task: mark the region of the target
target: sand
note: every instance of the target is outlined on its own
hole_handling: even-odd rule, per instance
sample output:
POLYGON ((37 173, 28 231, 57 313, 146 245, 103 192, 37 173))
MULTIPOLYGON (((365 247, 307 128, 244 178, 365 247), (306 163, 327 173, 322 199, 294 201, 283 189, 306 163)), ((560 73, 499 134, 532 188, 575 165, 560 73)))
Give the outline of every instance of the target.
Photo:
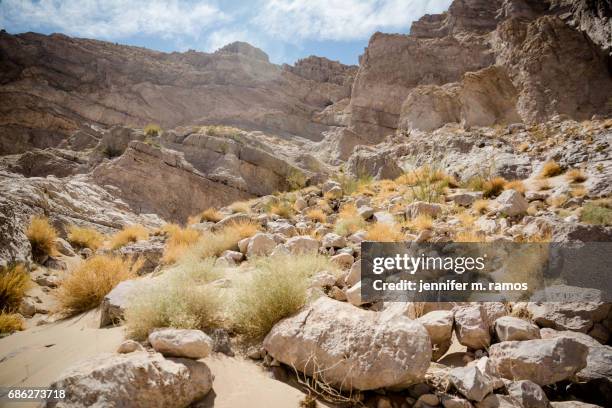
MULTIPOLYGON (((31 328, 0 339, 0 387, 46 387, 56 379, 68 367, 78 361, 106 352, 113 352, 124 339, 124 332, 122 327, 99 329, 97 325, 99 321, 99 312, 93 311, 62 321, 31 328)), ((197 407, 251 407, 255 408, 296 407, 303 396, 300 391, 273 378, 253 361, 239 357, 228 357, 219 353, 202 360, 208 364, 215 378, 212 392, 197 407)), ((19 404, 20 407, 39 406, 34 404, 19 404)))

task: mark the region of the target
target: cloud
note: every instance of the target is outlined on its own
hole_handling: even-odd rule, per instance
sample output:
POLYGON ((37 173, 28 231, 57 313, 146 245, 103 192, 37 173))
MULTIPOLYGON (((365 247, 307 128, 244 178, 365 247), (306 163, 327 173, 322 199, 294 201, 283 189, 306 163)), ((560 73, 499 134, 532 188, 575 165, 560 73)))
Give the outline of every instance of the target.
POLYGON ((48 28, 72 35, 108 39, 119 39, 123 37, 137 35, 155 35, 167 39, 185 36, 199 38, 206 26, 228 20, 228 16, 212 3, 200 1, 196 3, 183 0, 83 0, 42 0, 38 1, 26 0, 2 0, 0 4, 0 24, 10 29, 14 27, 27 27, 31 30, 48 28))
POLYGON ((251 45, 258 46, 259 41, 256 40, 247 30, 230 28, 223 28, 212 32, 207 35, 206 48, 207 50, 212 52, 217 50, 230 43, 237 41, 242 41, 250 43, 251 45))
POLYGON ((346 41, 368 38, 375 30, 407 32, 411 22, 428 13, 439 13, 447 9, 452 0, 270 0, 266 0, 253 21, 270 35, 291 42, 298 42, 302 40, 323 40, 346 41))

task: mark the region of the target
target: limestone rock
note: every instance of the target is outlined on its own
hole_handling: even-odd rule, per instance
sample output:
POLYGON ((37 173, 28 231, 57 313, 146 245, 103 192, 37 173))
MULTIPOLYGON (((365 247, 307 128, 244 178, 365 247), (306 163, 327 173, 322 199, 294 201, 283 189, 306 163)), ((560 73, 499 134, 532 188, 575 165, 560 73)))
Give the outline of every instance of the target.
POLYGON ((270 234, 264 233, 259 232, 249 239, 246 253, 249 258, 257 256, 265 256, 270 254, 277 245, 275 240, 270 234))
POLYGON ((482 401, 487 395, 493 391, 493 387, 488 376, 481 372, 479 368, 473 365, 471 366, 453 368, 450 372, 449 375, 450 382, 455 386, 460 393, 470 400, 475 401, 482 401))
POLYGON ((521 381, 512 382, 507 388, 509 396, 521 406, 525 407, 542 408, 549 408, 549 401, 545 393, 539 385, 529 380, 523 380, 521 381))
POLYGON ((496 199, 495 202, 497 206, 496 209, 501 213, 506 214, 509 216, 514 216, 524 214, 529 206, 527 201, 522 194, 513 189, 503 191, 496 199))
POLYGON ((486 318, 486 313, 482 305, 458 306, 455 311, 455 331, 459 342, 464 345, 473 349, 482 349, 488 347, 491 341, 491 337, 489 331, 486 318))
POLYGON ((387 318, 384 314, 358 309, 351 305, 326 298, 320 298, 301 312, 278 323, 267 336, 264 341, 264 347, 272 357, 286 364, 295 366, 300 371, 311 374, 314 369, 322 370, 323 379, 331 384, 347 389, 367 390, 380 388, 405 386, 422 381, 431 358, 429 338, 423 326, 402 316, 387 318))
POLYGON ((319 241, 308 236, 297 236, 289 239, 285 244, 286 248, 293 254, 312 254, 317 252, 320 244, 319 241))
POLYGON ((525 320, 519 318, 508 316, 499 317, 495 322, 495 331, 500 341, 516 341, 538 339, 540 336, 539 328, 533 324, 525 320))
POLYGON ((127 340, 120 344, 120 345, 117 350, 117 353, 124 354, 130 353, 138 351, 145 351, 145 348, 139 343, 133 340, 127 340))
POLYGON ((197 359, 203 358, 208 356, 212 350, 213 346, 213 340, 203 332, 199 330, 175 329, 161 329, 153 332, 148 336, 148 340, 156 352, 162 353, 164 356, 177 357, 183 357, 197 359))
POLYGON ((430 337, 432 346, 432 357, 433 361, 436 361, 446 353, 450 347, 451 343, 453 328, 454 316, 452 311, 444 310, 439 310, 437 311, 432 311, 418 318, 417 321, 425 327, 430 337))
POLYGON ((61 374, 60 378, 53 382, 49 389, 66 390, 66 399, 56 402, 47 402, 46 407, 114 406, 137 407, 183 407, 205 396, 212 388, 213 376, 205 363, 186 359, 165 359, 161 354, 139 351, 126 354, 102 354, 74 365, 61 374))

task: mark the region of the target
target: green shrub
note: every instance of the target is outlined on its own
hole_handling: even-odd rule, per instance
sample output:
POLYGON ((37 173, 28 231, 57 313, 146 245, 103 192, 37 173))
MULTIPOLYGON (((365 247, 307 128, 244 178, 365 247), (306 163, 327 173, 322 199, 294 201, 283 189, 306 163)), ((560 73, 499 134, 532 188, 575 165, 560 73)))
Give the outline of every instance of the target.
POLYGON ((582 209, 581 218, 582 221, 589 224, 602 225, 609 226, 607 225, 612 225, 612 208, 611 201, 607 200, 604 200, 596 202, 590 202, 585 204, 582 209))

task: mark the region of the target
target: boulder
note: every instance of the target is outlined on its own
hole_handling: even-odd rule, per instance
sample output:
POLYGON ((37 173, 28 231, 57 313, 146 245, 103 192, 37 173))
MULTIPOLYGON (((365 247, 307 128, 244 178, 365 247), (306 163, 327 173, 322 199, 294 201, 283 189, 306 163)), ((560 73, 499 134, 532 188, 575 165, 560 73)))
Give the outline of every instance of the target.
POLYGON ((351 255, 347 253, 340 253, 331 257, 331 261, 337 264, 341 267, 345 269, 348 269, 352 265, 354 261, 354 257, 351 255))
POLYGON ((247 247, 246 253, 248 258, 259 256, 267 256, 273 251, 277 244, 272 235, 271 234, 259 232, 252 237, 249 241, 247 247))
POLYGON ((286 248, 293 254, 312 254, 317 253, 319 246, 319 241, 308 236, 297 236, 295 237, 289 238, 285 244, 286 248))
POLYGON ((164 242, 158 237, 154 237, 148 240, 143 240, 128 244, 120 248, 119 252, 122 256, 131 258, 134 260, 139 259, 143 261, 142 267, 138 270, 138 274, 141 275, 153 272, 159 264, 164 251, 164 242))
POLYGON ((76 364, 68 369, 55 381, 50 385, 50 389, 66 391, 66 398, 60 401, 52 401, 45 403, 48 407, 115 406, 141 408, 153 408, 184 407, 204 397, 212 388, 213 376, 205 363, 188 359, 165 359, 161 354, 139 351, 126 354, 113 354, 105 353, 76 364))
POLYGON ((587 403, 579 401, 561 401, 557 402, 551 402, 550 405, 553 408, 602 408, 601 406, 587 403))
POLYGON ((138 351, 145 351, 145 348, 139 343, 133 340, 129 340, 129 339, 120 344, 120 345, 117 350, 117 353, 124 354, 130 353, 138 351))
POLYGON ((410 204, 406 207, 406 218, 414 218, 420 215, 428 215, 435 218, 442 210, 442 206, 438 204, 425 202, 421 201, 417 201, 410 204))
POLYGON ((483 197, 483 192, 471 192, 465 191, 467 192, 459 192, 448 195, 447 198, 451 201, 455 202, 458 205, 466 207, 470 207, 475 201, 483 197))
POLYGON ((504 316, 497 319, 494 324, 496 335, 500 341, 516 341, 538 339, 540 338, 539 328, 535 325, 523 319, 510 316, 504 316))
POLYGON ((506 341, 492 345, 489 349, 489 361, 491 372, 503 378, 515 380, 530 380, 539 385, 547 385, 574 377, 576 373, 586 367, 587 363, 588 348, 576 340, 569 338, 558 338, 554 339, 541 339, 522 341, 506 341))
POLYGON ((386 151, 369 148, 361 145, 350 157, 346 164, 347 172, 354 177, 357 178, 368 176, 378 180, 387 179, 394 179, 400 176, 404 172, 393 158, 386 151))
POLYGON ((351 304, 358 307, 366 303, 362 298, 361 293, 361 280, 349 288, 345 290, 346 300, 351 304))
POLYGON ((334 233, 328 233, 322 238, 321 245, 325 248, 342 248, 346 246, 346 238, 334 233))
POLYGON ((475 408, 523 408, 509 396, 496 394, 490 394, 483 400, 475 404, 475 408))
POLYGON ((165 356, 182 357, 197 359, 203 358, 208 356, 212 350, 213 346, 213 340, 203 332, 199 330, 175 329, 163 329, 152 332, 149 336, 148 340, 154 350, 161 353, 165 356))
POLYGON ((526 213, 529 206, 528 202, 523 195, 519 192, 512 189, 503 191, 496 199, 495 202, 497 211, 501 213, 505 214, 509 216, 515 216, 520 215, 526 213))
POLYGON ((425 327, 430 337, 432 346, 432 357, 433 361, 436 361, 446 353, 450 347, 451 343, 454 318, 452 311, 444 310, 439 310, 430 312, 418 318, 417 321, 425 327))
POLYGON ((431 356, 430 340, 426 330, 422 325, 402 316, 389 317, 382 313, 358 309, 349 304, 322 297, 296 315, 278 322, 264 340, 264 347, 273 358, 309 375, 318 369, 322 379, 334 386, 346 390, 354 389, 367 390, 389 387, 403 387, 423 381, 431 356))
POLYGON ((470 400, 475 401, 481 401, 489 394, 493 391, 493 386, 489 377, 485 374, 475 365, 470 365, 465 367, 457 367, 450 370, 449 379, 455 388, 463 395, 470 400))
POLYGON ((345 282, 349 287, 354 285, 361 280, 361 260, 357 260, 357 261, 353 263, 349 272, 345 279, 345 282))
POLYGON ((507 386, 508 395, 522 407, 537 408, 549 408, 549 401, 545 393, 539 385, 529 380, 523 380, 521 381, 516 381, 507 386))
POLYGON ((473 349, 484 349, 490 345, 491 338, 487 322, 486 311, 481 304, 465 306, 458 306, 455 310, 455 331, 458 340, 461 344, 473 349))
POLYGON ((103 300, 100 307, 101 311, 100 316, 100 327, 104 327, 110 324, 118 323, 122 320, 124 311, 134 293, 138 292, 144 283, 142 280, 134 279, 121 282, 106 295, 103 300))
POLYGON ((374 215, 375 211, 372 207, 366 206, 362 206, 358 208, 358 214, 365 220, 369 220, 374 215))

